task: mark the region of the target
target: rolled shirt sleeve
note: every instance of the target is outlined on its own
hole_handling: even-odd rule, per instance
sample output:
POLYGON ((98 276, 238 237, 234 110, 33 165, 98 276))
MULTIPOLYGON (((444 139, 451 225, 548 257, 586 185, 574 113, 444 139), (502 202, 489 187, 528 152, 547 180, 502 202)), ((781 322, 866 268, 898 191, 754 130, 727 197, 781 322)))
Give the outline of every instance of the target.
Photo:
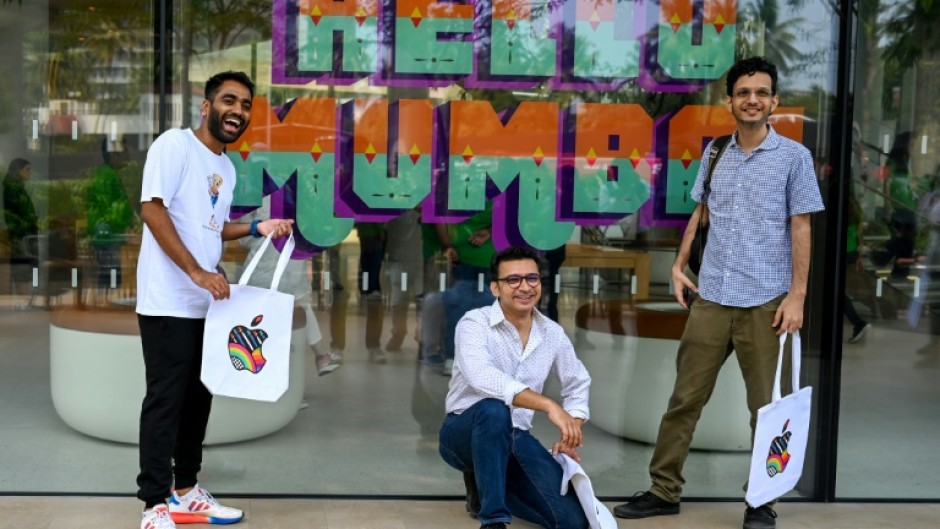
MULTIPOLYGON (((562 386, 561 395, 563 408, 573 417, 587 421, 589 417, 588 397, 591 378, 583 364, 576 355, 573 347, 568 340, 568 347, 562 349, 556 360, 555 369, 562 386)), ((563 337, 567 342, 567 336, 563 337)))

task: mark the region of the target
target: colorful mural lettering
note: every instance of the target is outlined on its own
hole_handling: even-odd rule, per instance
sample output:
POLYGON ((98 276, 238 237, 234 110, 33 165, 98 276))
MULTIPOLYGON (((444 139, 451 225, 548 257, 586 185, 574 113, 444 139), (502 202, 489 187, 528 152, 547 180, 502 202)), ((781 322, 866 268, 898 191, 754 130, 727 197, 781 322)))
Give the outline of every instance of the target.
MULTIPOLYGON (((630 214, 640 214, 641 222, 684 225, 694 206, 689 194, 704 149, 710 139, 733 130, 734 122, 724 106, 686 106, 655 120, 637 104, 529 101, 498 112, 489 101, 361 98, 345 101, 328 98, 299 98, 273 109, 266 98, 256 96, 250 128, 228 151, 238 171, 234 215, 244 214, 259 206, 263 196, 272 195, 272 215, 296 219, 296 258, 307 257, 344 240, 356 222, 384 222, 420 205, 423 222, 455 223, 476 214, 492 199, 494 243, 499 247, 517 243, 548 251, 569 241, 576 225, 608 225, 630 214)), ((737 2, 716 0, 693 1, 499 0, 436 2, 425 0, 274 0, 272 82, 345 86, 365 80, 372 86, 439 87, 460 83, 466 89, 514 90, 545 86, 555 91, 610 91, 629 83, 653 92, 692 92, 720 78, 733 62, 737 2)), ((802 140, 800 122, 777 125, 779 133, 802 140)), ((802 115, 801 108, 780 108, 778 112, 802 115)))
POLYGON ((737 0, 492 0, 435 2, 430 0, 274 0, 273 82, 300 85, 313 81, 343 86, 367 78, 374 86, 446 86, 459 81, 467 88, 531 87, 546 81, 556 90, 609 89, 637 79, 646 90, 689 92, 719 78, 734 61, 737 0))

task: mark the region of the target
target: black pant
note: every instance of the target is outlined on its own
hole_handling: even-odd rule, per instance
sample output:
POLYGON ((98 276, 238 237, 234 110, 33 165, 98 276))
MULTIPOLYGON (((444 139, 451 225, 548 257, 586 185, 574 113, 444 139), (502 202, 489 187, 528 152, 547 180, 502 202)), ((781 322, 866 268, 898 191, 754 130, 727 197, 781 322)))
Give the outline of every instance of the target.
POLYGON ((547 293, 547 316, 555 322, 559 322, 558 303, 559 294, 555 290, 555 276, 558 274, 563 263, 566 258, 566 248, 564 244, 558 248, 545 252, 545 258, 548 264, 548 283, 543 286, 543 294, 547 293))
POLYGON ((138 315, 146 372, 147 391, 142 406, 140 421, 140 473, 137 478, 139 489, 136 496, 150 506, 165 502, 173 485, 180 489, 195 486, 202 461, 202 447, 210 411, 212 396, 200 380, 203 334, 206 320, 184 318, 138 315))

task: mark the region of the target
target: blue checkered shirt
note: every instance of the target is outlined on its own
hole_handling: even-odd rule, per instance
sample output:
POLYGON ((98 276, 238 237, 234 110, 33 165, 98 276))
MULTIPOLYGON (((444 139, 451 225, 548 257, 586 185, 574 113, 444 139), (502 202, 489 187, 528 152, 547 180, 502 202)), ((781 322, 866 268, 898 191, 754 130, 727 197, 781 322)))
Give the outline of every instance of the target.
MULTIPOLYGON (((735 134, 729 142, 712 175, 708 205, 710 214, 708 239, 699 276, 699 293, 702 298, 725 306, 742 307, 756 307, 789 291, 792 273, 790 217, 824 210, 810 153, 803 145, 777 134, 771 127, 765 140, 747 156, 737 144, 735 134)), ((702 199, 709 147, 705 151, 691 195, 699 203, 702 199)))

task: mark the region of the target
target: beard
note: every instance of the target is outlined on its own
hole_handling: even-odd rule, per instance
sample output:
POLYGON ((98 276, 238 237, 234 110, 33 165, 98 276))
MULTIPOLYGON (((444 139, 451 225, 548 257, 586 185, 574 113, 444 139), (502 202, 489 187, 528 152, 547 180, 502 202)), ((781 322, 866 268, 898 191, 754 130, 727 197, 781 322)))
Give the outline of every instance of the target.
POLYGON ((223 121, 226 117, 219 114, 215 108, 210 107, 209 113, 207 119, 208 130, 215 139, 225 144, 231 143, 239 138, 247 126, 247 121, 243 120, 242 124, 237 133, 230 133, 223 129, 223 121))

